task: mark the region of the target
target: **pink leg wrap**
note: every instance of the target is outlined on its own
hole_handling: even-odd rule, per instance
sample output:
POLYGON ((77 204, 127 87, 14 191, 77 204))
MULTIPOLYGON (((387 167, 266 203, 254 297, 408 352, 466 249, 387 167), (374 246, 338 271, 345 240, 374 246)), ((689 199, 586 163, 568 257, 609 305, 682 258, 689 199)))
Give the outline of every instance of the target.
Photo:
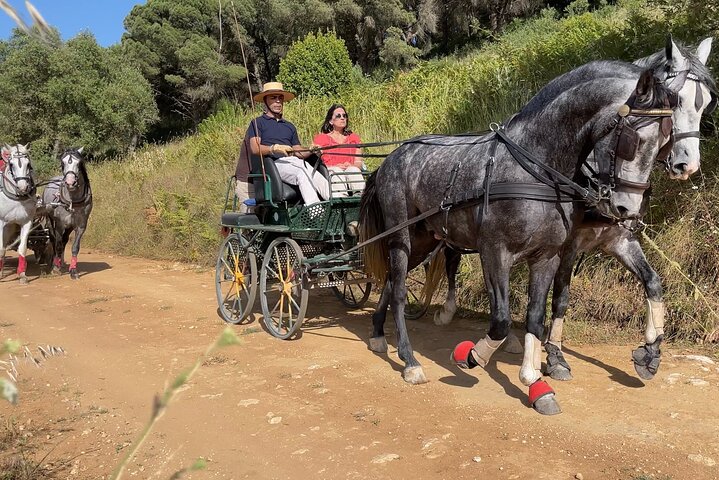
POLYGON ((71 257, 70 270, 74 270, 77 269, 77 259, 76 255, 71 257))
POLYGON ((61 268, 62 264, 60 257, 54 257, 53 260, 53 265, 58 268, 61 268))
POLYGON ((25 256, 20 255, 18 260, 18 264, 17 273, 19 275, 25 273, 27 266, 27 264, 25 256))

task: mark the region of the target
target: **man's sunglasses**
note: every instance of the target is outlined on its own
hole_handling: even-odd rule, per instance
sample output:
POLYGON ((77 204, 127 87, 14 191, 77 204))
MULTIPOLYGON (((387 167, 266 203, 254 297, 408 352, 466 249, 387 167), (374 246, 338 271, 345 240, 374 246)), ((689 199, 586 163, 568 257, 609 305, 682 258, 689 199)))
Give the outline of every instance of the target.
POLYGON ((334 117, 336 119, 344 118, 348 118, 348 115, 345 113, 337 113, 339 114, 335 114, 334 117))

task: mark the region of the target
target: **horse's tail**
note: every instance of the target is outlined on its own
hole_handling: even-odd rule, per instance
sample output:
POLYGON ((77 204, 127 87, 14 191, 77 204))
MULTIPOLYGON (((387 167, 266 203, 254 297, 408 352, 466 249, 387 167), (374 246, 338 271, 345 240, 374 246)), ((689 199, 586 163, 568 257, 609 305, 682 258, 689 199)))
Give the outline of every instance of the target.
MULTIPOLYGON (((359 241, 363 242, 385 231, 384 218, 377 192, 376 175, 376 170, 368 178, 360 201, 359 226, 360 232, 359 241)), ((380 285, 384 285, 389 269, 389 249, 386 239, 380 239, 364 247, 364 259, 365 271, 378 281, 380 285)))
POLYGON ((424 285, 421 294, 420 301, 423 305, 426 301, 430 301, 434 293, 445 275, 446 264, 444 250, 442 249, 437 252, 431 260, 426 271, 426 276, 424 285))

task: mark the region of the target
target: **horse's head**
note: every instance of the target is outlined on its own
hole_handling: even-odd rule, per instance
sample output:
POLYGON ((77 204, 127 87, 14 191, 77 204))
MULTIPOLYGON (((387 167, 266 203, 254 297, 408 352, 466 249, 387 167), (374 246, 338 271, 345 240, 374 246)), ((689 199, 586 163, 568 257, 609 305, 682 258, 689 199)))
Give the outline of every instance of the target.
POLYGON ((85 161, 82 154, 84 147, 80 147, 66 150, 60 157, 61 168, 62 168, 63 181, 69 190, 73 190, 77 188, 80 177, 81 178, 83 166, 85 161))
POLYGON ((10 146, 6 144, 2 148, 2 156, 5 160, 7 164, 4 175, 12 181, 17 194, 22 195, 28 195, 33 190, 34 184, 32 176, 32 167, 28 152, 28 144, 24 145, 18 144, 10 146))
POLYGON ((665 161, 666 169, 670 177, 674 179, 685 180, 700 168, 700 122, 703 113, 711 114, 717 104, 717 86, 706 65, 711 49, 712 37, 704 39, 695 51, 676 44, 669 36, 665 49, 661 52, 635 62, 639 65, 655 69, 666 83, 675 88, 683 81, 683 85, 678 90, 679 104, 673 115, 675 139, 675 144, 670 156, 665 161), (686 81, 680 80, 683 72, 687 72, 686 81))
POLYGON ((597 207, 602 214, 619 219, 629 219, 641 216, 645 193, 650 187, 649 178, 656 158, 668 155, 673 146, 671 133, 673 127, 672 118, 673 110, 677 105, 677 90, 682 86, 668 87, 654 76, 652 69, 643 72, 630 98, 618 110, 617 115, 605 126, 595 146, 595 155, 598 161, 598 188, 600 201, 597 207))

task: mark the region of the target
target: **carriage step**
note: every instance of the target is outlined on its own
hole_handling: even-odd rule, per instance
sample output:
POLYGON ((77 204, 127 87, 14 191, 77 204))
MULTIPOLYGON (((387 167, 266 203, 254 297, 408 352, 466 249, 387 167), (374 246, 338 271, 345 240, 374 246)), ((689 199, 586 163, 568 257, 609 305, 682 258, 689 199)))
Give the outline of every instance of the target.
POLYGON ((256 215, 252 214, 248 214, 235 212, 228 212, 222 214, 221 220, 221 224, 224 226, 242 227, 243 226, 260 225, 261 223, 259 219, 256 215))

